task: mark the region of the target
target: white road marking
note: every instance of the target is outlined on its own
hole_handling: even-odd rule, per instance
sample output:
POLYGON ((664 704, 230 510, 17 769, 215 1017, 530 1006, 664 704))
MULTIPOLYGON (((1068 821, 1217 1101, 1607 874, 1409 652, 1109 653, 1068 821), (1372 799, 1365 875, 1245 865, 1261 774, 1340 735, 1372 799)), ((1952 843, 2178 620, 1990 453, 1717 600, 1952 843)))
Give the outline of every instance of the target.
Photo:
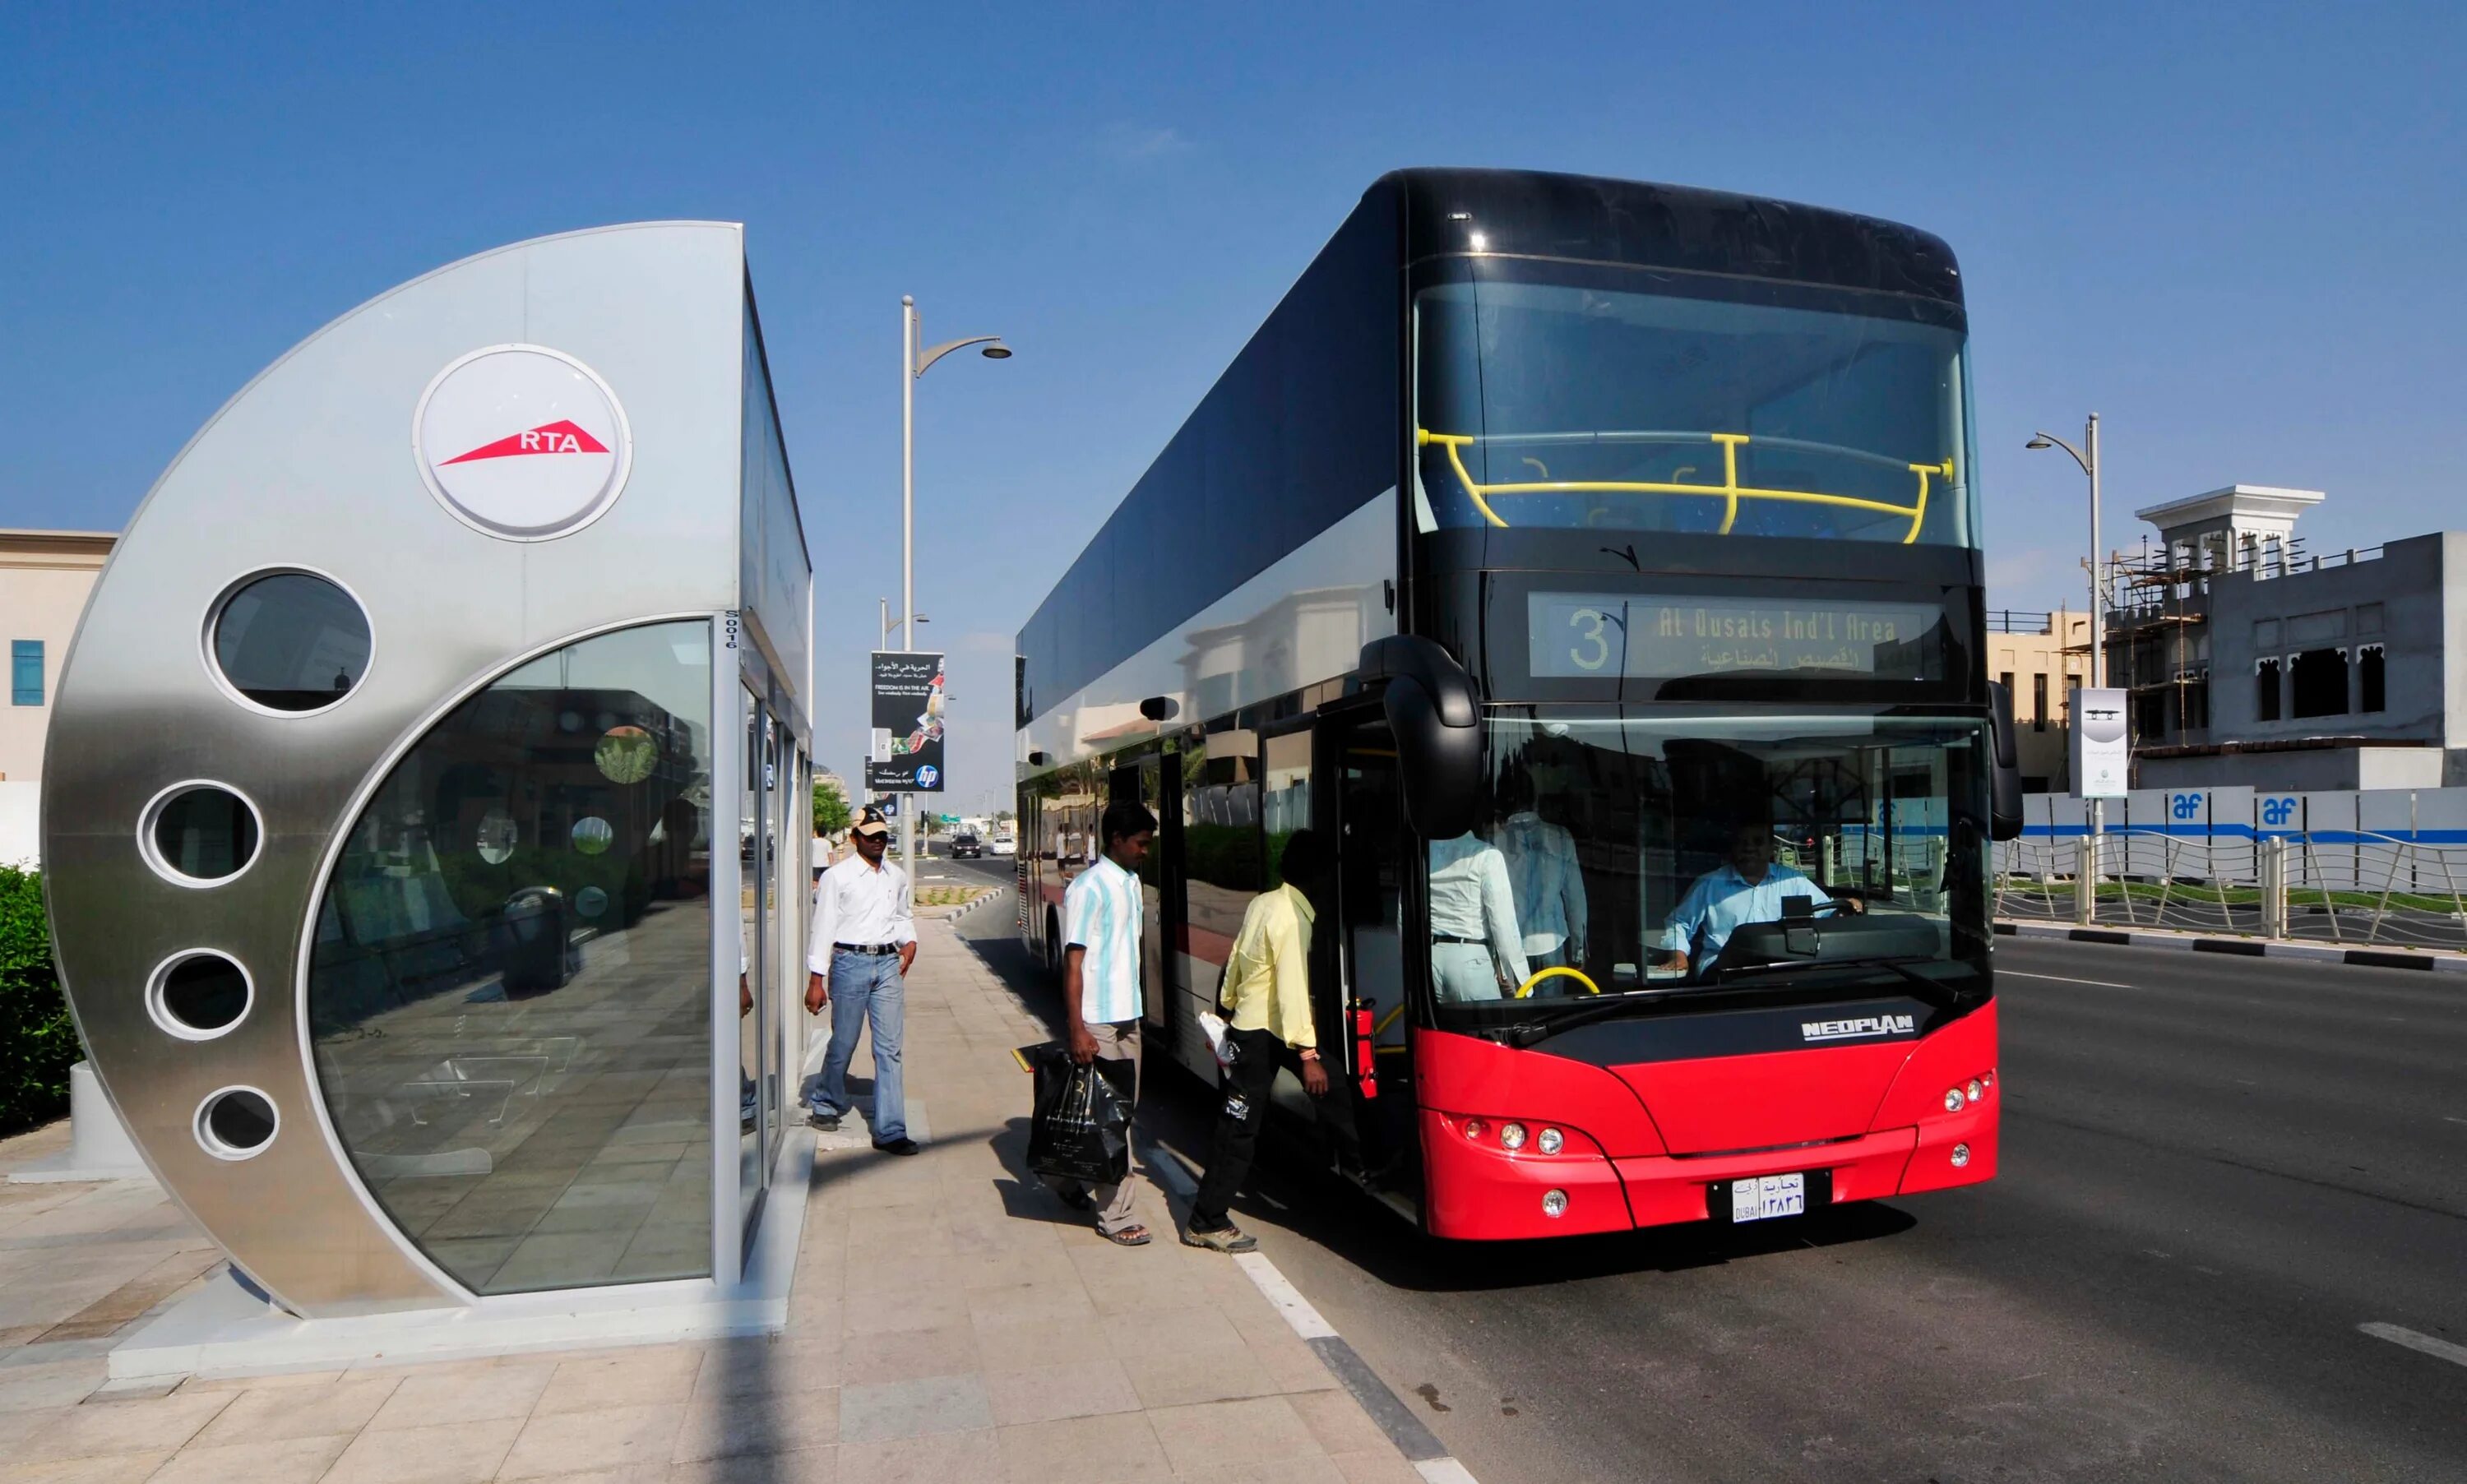
MULTIPOLYGON (((1324 1338, 1342 1341, 1342 1335, 1301 1293, 1263 1252, 1235 1253, 1234 1260, 1300 1338, 1306 1341, 1324 1338)), ((1147 1147, 1148 1164, 1155 1177, 1178 1196, 1187 1200, 1196 1192, 1196 1171, 1179 1153, 1152 1143, 1147 1147)), ((1413 1467, 1427 1484, 1481 1484, 1478 1478, 1451 1454, 1414 1462, 1413 1467)))
POLYGON ((2444 1121, 2460 1124, 2467 1124, 2467 1118, 2444 1115, 2444 1121))
POLYGON ((1300 1338, 1306 1339, 1334 1337, 1338 1333, 1262 1253, 1253 1251, 1234 1255, 1236 1262, 1300 1338))
POLYGON ((2030 973, 2008 969, 1996 969, 1995 973, 1999 976, 2024 978, 2062 982, 2077 983, 2098 987, 2132 988, 2137 986, 2112 981, 2103 981, 2071 977, 2030 973))
POLYGON ((2358 1329, 2363 1333, 2463 1366, 2467 1366, 2467 1347, 2396 1325, 2377 1321, 2359 1324, 2358 1329))

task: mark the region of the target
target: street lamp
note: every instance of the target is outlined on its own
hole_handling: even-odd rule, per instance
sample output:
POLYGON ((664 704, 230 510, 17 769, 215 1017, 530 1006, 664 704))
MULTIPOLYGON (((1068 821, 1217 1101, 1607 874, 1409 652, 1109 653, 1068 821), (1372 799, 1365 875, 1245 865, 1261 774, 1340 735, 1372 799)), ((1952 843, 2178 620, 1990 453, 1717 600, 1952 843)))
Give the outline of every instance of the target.
MULTIPOLYGON (((888 597, 879 599, 881 634, 879 648, 889 650, 889 636, 894 626, 888 615, 888 597)), ((911 624, 923 624, 931 621, 927 615, 914 614, 906 621, 911 624)), ((902 633, 909 648, 914 648, 913 628, 903 628, 902 633)))
POLYGON ((2090 661, 2089 685, 2094 688, 2103 686, 2103 614, 2099 576, 2100 551, 2098 415, 2093 413, 2088 416, 2083 448, 2078 448, 2061 438, 2040 431, 2025 445, 2027 450, 2061 448, 2071 456, 2088 477, 2090 487, 2090 609, 2089 631, 2090 661))
MULTIPOLYGON (((990 360, 1007 360, 1013 353, 998 336, 973 336, 943 343, 929 349, 921 348, 921 320, 912 296, 903 296, 902 396, 903 423, 902 430, 903 637, 913 646, 917 617, 914 605, 914 530, 913 508, 914 434, 914 384, 937 362, 953 351, 972 346, 982 347, 981 355, 990 360)), ((908 873, 912 901, 915 888, 915 809, 903 806, 900 813, 903 866, 908 873)))

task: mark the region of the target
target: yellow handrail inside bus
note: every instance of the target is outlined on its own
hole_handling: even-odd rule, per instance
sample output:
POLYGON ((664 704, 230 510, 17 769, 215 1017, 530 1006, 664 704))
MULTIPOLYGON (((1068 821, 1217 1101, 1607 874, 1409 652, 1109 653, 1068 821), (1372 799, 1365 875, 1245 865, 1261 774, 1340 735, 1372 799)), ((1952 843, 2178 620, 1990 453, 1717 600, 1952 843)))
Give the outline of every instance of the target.
POLYGON ((1906 464, 1907 469, 1917 476, 1916 499, 1912 506, 1826 493, 1745 486, 1737 482, 1736 448, 1751 441, 1750 435, 1712 432, 1707 438, 1723 448, 1724 478, 1720 485, 1682 483, 1550 481, 1483 483, 1473 479, 1462 458, 1462 448, 1482 440, 1478 436, 1442 434, 1416 428, 1416 446, 1441 445, 1471 499, 1490 525, 1504 528, 1509 525, 1490 505, 1491 498, 1508 495, 1545 493, 1629 493, 1715 497, 1725 500, 1727 509, 1718 533, 1731 533, 1742 500, 1766 500, 1856 508, 1910 518, 1910 528, 1900 544, 1914 544, 1923 526, 1933 478, 1952 479, 1955 467, 1950 458, 1939 464, 1906 464))
POLYGON ((1519 999, 1529 998, 1535 986, 1543 980, 1554 977, 1562 976, 1573 978, 1583 984, 1588 993, 1598 995, 1601 991, 1596 983, 1579 970, 1564 966, 1554 966, 1542 969, 1529 976, 1516 990, 1514 997, 1519 999))

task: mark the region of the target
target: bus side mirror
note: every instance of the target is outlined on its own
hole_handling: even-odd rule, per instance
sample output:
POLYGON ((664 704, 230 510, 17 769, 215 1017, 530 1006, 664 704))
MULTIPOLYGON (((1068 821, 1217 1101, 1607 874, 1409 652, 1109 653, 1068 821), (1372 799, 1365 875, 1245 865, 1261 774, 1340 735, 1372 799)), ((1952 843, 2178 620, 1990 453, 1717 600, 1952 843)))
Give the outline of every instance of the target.
POLYGON ((1483 747, 1480 719, 1480 699, 1471 677, 1437 643, 1424 637, 1399 635, 1375 641, 1362 650, 1360 668, 1365 683, 1385 680, 1384 712, 1396 744, 1406 817, 1415 833, 1431 840, 1452 839, 1470 832, 1478 821, 1482 786, 1483 747))
POLYGON ((1991 717, 1991 840, 2002 842, 2022 836, 2024 821, 2024 796, 2018 765, 2018 747, 2011 689, 2001 683, 1989 683, 1991 717))

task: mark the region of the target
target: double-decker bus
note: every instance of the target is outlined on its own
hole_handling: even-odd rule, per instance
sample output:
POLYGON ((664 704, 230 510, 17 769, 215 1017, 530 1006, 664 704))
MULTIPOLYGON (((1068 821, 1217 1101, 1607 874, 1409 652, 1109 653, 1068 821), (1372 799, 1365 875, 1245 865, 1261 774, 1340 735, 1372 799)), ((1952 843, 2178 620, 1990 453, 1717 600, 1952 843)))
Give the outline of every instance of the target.
POLYGON ((1247 901, 1277 884, 1283 843, 1305 827, 1334 843, 1338 877, 1315 915, 1312 985, 1323 1057, 1345 1073, 1319 1102, 1280 1076, 1275 1112, 1318 1129, 1334 1164, 1433 1235, 1489 1240, 1753 1219, 1989 1180, 1997 1167, 1996 1012, 1991 988, 1986 843, 2018 825, 2009 702, 1987 684, 1965 313, 1954 255, 1930 234, 1854 214, 1699 190, 1540 173, 1417 169, 1376 181, 1021 631, 1017 689, 1021 932, 1032 952, 1058 961, 1061 888, 1100 848, 1098 819, 1110 798, 1138 798, 1162 820, 1147 877, 1145 1044, 1205 1078, 1215 1072, 1201 1025, 1247 901))

